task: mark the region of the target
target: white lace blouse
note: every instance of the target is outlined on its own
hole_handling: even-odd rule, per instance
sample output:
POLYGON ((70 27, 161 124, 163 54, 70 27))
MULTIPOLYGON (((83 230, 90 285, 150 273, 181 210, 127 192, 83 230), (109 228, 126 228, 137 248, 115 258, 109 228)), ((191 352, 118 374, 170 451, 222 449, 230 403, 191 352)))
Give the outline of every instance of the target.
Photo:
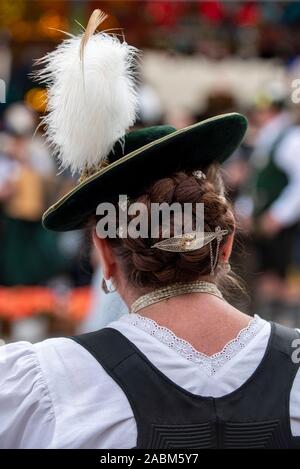
MULTIPOLYGON (((27 342, 20 342, 0 347, 0 448, 130 448, 136 446, 137 432, 135 420, 130 406, 123 392, 119 387, 90 354, 73 340, 65 338, 54 338, 33 345, 27 342)), ((191 393, 206 396, 219 397, 230 393, 242 385, 257 368, 265 352, 270 333, 270 325, 256 315, 247 328, 242 330, 235 339, 229 342, 221 352, 209 357, 197 351, 188 342, 176 337, 170 330, 159 326, 153 321, 134 314, 124 316, 110 325, 121 332, 141 350, 155 366, 159 369, 171 380, 191 393)), ((292 433, 296 436, 300 436, 300 373, 298 372, 294 382, 290 398, 290 412, 292 433)))

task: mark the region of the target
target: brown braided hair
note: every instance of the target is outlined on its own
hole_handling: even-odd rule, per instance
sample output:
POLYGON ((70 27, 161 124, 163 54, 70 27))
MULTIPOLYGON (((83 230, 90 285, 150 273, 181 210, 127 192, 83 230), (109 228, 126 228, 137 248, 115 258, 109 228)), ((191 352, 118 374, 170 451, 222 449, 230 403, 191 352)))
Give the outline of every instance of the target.
MULTIPOLYGON (((187 252, 169 252, 150 248, 154 243, 163 239, 161 235, 162 231, 160 226, 160 237, 154 239, 150 237, 133 239, 129 237, 125 238, 108 239, 120 263, 121 267, 128 281, 135 287, 142 289, 157 288, 177 282, 187 282, 196 280, 200 278, 209 276, 211 272, 210 253, 210 246, 206 245, 199 250, 187 252)), ((218 225, 232 234, 235 224, 230 205, 224 195, 224 186, 218 166, 212 166, 206 173, 206 179, 199 179, 193 173, 177 172, 170 176, 156 181, 147 188, 133 202, 142 202, 147 208, 148 226, 151 227, 151 203, 165 203, 172 204, 177 202, 181 204, 188 203, 193 203, 193 216, 195 215, 194 204, 199 203, 204 203, 204 231, 214 231, 218 225)), ((171 237, 174 232, 174 219, 171 218, 171 237)), ((212 243, 213 252, 216 253, 216 239, 212 243)), ((216 278, 221 276, 218 268, 217 270, 216 278)), ((226 236, 222 241, 221 246, 226 242, 226 236)))

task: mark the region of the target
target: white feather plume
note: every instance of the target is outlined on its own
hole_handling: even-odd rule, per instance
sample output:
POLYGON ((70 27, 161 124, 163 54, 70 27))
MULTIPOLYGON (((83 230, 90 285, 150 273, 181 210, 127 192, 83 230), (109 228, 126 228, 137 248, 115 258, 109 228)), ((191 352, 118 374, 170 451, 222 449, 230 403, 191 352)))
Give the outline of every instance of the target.
POLYGON ((74 173, 79 172, 97 167, 108 155, 117 141, 123 138, 126 132, 135 122, 137 109, 137 96, 135 79, 133 74, 138 50, 121 41, 115 36, 104 33, 97 33, 90 37, 84 48, 84 59, 80 60, 80 50, 82 35, 67 39, 53 51, 37 62, 45 67, 36 73, 36 77, 47 85, 48 92, 47 115, 42 119, 46 126, 46 134, 48 141, 58 157, 63 168, 69 168, 74 173))

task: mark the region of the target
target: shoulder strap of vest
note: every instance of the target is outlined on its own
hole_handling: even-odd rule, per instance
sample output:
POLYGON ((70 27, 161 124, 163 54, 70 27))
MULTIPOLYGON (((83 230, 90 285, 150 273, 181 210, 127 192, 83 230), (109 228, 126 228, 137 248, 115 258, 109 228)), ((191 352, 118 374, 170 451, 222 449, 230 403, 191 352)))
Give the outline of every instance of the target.
POLYGON ((137 420, 147 420, 150 416, 155 420, 163 421, 170 408, 176 408, 179 398, 182 403, 182 411, 184 411, 185 404, 194 396, 173 382, 150 362, 148 358, 128 339, 118 331, 112 328, 105 328, 98 331, 78 336, 71 338, 89 351, 103 367, 108 374, 117 382, 124 392, 128 399, 137 420), (161 400, 161 395, 165 396, 168 395, 168 410, 166 405, 162 409, 161 400), (144 409, 151 409, 150 414, 144 413, 144 409))
POLYGON ((159 391, 169 389, 177 390, 179 393, 188 394, 169 379, 152 364, 149 360, 134 344, 121 333, 115 329, 107 327, 95 332, 80 335, 71 338, 89 351, 102 366, 105 370, 121 387, 132 404, 135 402, 137 396, 145 395, 145 390, 151 390, 152 398, 152 402, 159 401, 159 391), (156 396, 155 390, 158 392, 156 396))
POLYGON ((136 352, 136 348, 125 336, 115 329, 111 328, 104 328, 100 330, 72 337, 72 339, 88 350, 111 376, 114 368, 123 361, 125 360, 136 352))
MULTIPOLYGON (((256 388, 261 387, 261 391, 265 390, 267 392, 266 388, 268 388, 268 392, 272 394, 274 398, 277 396, 283 396, 283 394, 290 391, 296 374, 299 368, 300 350, 297 356, 297 350, 300 346, 300 333, 295 329, 289 328, 271 321, 271 332, 267 348, 264 356, 257 368, 249 380, 256 388), (276 381, 276 390, 273 386, 276 381)), ((248 389, 252 387, 248 385, 248 389)))
MULTIPOLYGON (((159 398, 159 392, 163 386, 172 387, 176 385, 160 372, 136 346, 120 332, 110 327, 71 338, 89 351, 102 366, 109 375, 120 385, 127 397, 137 418, 137 409, 134 404, 138 398, 140 404, 143 405, 143 397, 146 398, 145 394, 145 390, 152 390, 153 402, 159 398)), ((148 402, 144 402, 145 408, 148 402)))
POLYGON ((300 345, 300 343, 294 343, 294 340, 300 339, 300 334, 298 330, 281 325, 277 323, 271 323, 272 327, 274 331, 273 336, 273 348, 276 349, 289 356, 293 354, 295 347, 300 345))

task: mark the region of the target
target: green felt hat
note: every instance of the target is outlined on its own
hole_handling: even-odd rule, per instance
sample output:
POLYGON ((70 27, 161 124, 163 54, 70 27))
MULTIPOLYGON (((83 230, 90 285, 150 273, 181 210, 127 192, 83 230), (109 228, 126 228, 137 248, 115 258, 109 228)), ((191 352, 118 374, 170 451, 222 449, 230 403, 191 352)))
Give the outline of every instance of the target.
POLYGON ((122 194, 133 197, 141 193, 148 184, 179 170, 190 170, 205 169, 212 163, 222 163, 231 155, 241 142, 247 129, 247 119, 242 115, 235 112, 214 117, 180 130, 165 125, 135 130, 126 134, 124 146, 118 142, 108 157, 108 165, 87 178, 59 200, 46 211, 43 216, 43 225, 46 229, 56 231, 68 231, 83 228, 91 216, 96 214, 96 209, 99 203, 112 201, 122 194))

